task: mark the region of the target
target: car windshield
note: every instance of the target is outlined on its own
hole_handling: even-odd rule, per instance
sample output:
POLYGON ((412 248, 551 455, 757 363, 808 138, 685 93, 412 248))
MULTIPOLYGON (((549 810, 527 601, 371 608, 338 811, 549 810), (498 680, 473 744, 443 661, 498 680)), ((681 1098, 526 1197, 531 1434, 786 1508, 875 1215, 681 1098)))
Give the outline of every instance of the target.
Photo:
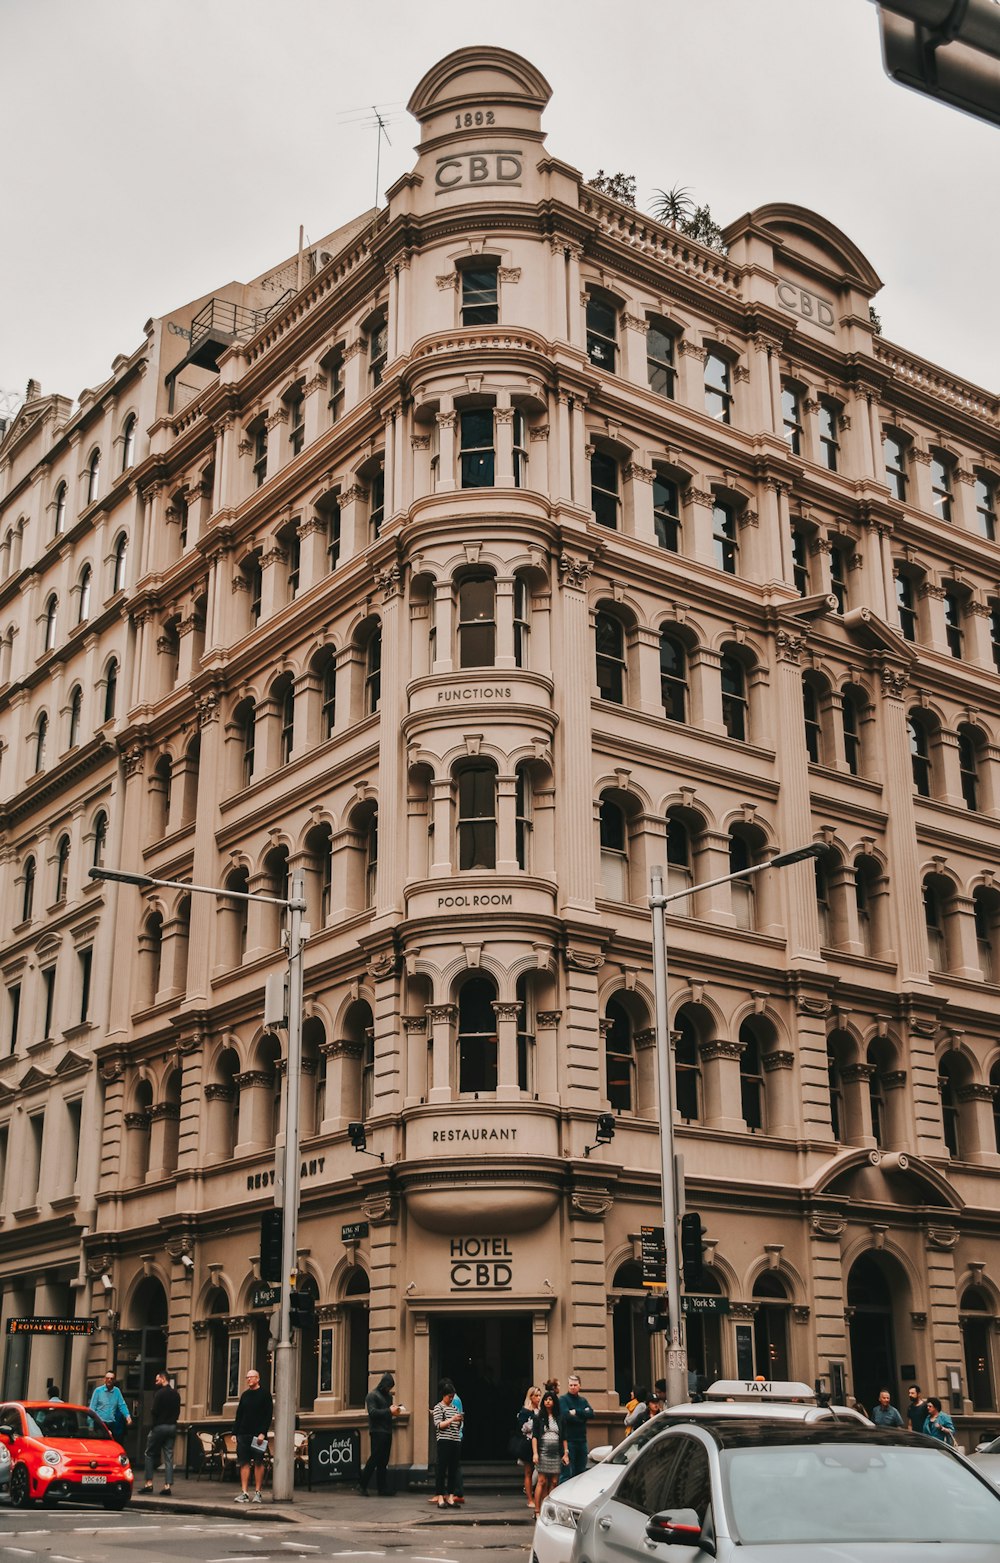
POLYGON ((667 1430, 677 1418, 672 1419, 667 1415, 662 1413, 644 1424, 633 1433, 608 1456, 606 1463, 610 1465, 629 1465, 651 1440, 667 1430))
POLYGON ((26 1413, 29 1436, 52 1440, 84 1438, 94 1440, 110 1440, 112 1436, 101 1420, 88 1410, 60 1405, 53 1405, 49 1407, 37 1407, 26 1413))
POLYGON ((916 1543, 976 1542, 1000 1543, 1000 1496, 945 1451, 862 1442, 736 1448, 722 1452, 721 1461, 727 1509, 733 1534, 743 1544, 783 1543, 810 1544, 891 1540, 916 1543))

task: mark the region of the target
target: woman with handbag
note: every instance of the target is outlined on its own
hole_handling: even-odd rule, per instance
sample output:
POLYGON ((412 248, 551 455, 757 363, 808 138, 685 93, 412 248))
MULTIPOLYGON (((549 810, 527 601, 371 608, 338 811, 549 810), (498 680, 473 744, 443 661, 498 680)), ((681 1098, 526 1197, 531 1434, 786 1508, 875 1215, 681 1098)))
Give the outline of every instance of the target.
POLYGON ((511 1451, 518 1462, 522 1465, 524 1474, 524 1491, 529 1509, 535 1509, 534 1492, 535 1473, 531 1439, 534 1418, 540 1408, 542 1392, 536 1385, 528 1389, 522 1410, 518 1413, 515 1430, 511 1440, 511 1451))

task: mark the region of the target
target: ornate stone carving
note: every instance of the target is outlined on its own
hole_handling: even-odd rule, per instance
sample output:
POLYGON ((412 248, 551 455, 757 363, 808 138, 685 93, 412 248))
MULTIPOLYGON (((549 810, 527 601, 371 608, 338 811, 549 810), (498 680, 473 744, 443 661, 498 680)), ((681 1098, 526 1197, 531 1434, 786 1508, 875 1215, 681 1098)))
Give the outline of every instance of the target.
POLYGON ((382 593, 383 601, 388 601, 400 594, 402 582, 402 571, 398 562, 393 562, 389 567, 376 572, 376 586, 382 593))
POLYGON ((656 1032, 654 1028, 647 1028, 635 1033, 633 1038, 635 1047, 637 1051, 643 1051, 655 1047, 656 1041, 656 1032))
POLYGON ((408 1033, 426 1033, 427 1027, 427 1023, 426 1016, 403 1016, 401 1022, 404 1032, 408 1033))
POLYGON ((411 447, 414 451, 421 450, 428 450, 430 447, 430 436, 422 435, 411 435, 410 439, 411 447))
POLYGON ((690 486, 682 493, 682 502, 687 505, 697 505, 711 510, 714 506, 714 496, 710 491, 706 491, 690 486))
POLYGON ((557 1028, 562 1014, 562 1010, 552 1010, 550 1011, 540 1011, 536 1013, 535 1020, 536 1030, 553 1029, 557 1028))
POLYGON ((786 1069, 791 1070, 794 1066, 794 1055, 791 1051, 777 1050, 762 1054, 761 1061, 762 1067, 765 1073, 786 1069))
POLYGON ((926 1328, 927 1322, 927 1313, 919 1311, 911 1311, 910 1316, 912 1328, 922 1330, 926 1328))
POLYGON ((748 506, 745 506, 737 512, 736 520, 740 529, 744 529, 748 527, 757 528, 759 524, 759 519, 757 511, 748 506))
POLYGON ((355 1060, 364 1059, 365 1045, 357 1041, 345 1039, 336 1039, 320 1045, 320 1052, 331 1059, 344 1057, 355 1060))
POLYGON ((624 470, 625 478, 651 485, 655 477, 654 469, 645 467, 633 462, 627 464, 624 470))
POLYGON ((571 1208, 575 1214, 585 1220, 596 1221, 602 1220, 611 1208, 613 1203, 612 1198, 606 1194, 574 1192, 571 1196, 571 1208))
POLYGON ((199 727, 205 727, 218 719, 220 715, 219 695, 213 691, 197 698, 197 718, 199 727))
POLYGON ((204 1089, 205 1099, 210 1102, 218 1101, 231 1102, 235 1099, 235 1088, 222 1083, 208 1083, 204 1089))
POLYGON ((592 569, 592 564, 590 560, 574 558, 564 552, 559 559, 559 567, 561 584, 585 591, 592 569))
POLYGON ((126 751, 124 757, 124 766, 126 778, 142 774, 144 769, 144 749, 139 745, 132 745, 126 751))
POLYGON ((528 428, 528 438, 531 443, 545 441, 549 438, 550 428, 549 424, 546 423, 528 428))
POLYGON ((706 349, 686 338, 681 338, 677 343, 677 351, 682 356, 689 356, 704 364, 707 359, 708 354, 706 349))
POLYGON ((260 1070, 248 1070, 236 1075, 235 1082, 240 1089, 251 1088, 260 1088, 273 1089, 275 1082, 275 1074, 260 1070))
POLYGON ((564 962, 567 968, 580 972, 590 974, 596 974, 604 963, 604 958, 602 954, 568 948, 564 953, 564 962))
POLYGON ((457 1014, 457 1007, 450 1003, 427 1006, 426 1013, 431 1024, 444 1023, 449 1023, 454 1020, 457 1014))
POLYGON ((148 1110, 148 1116, 151 1121, 165 1120, 174 1121, 179 1121, 181 1114, 179 1105, 174 1103, 160 1102, 152 1105, 148 1110))
POLYGON ((698 1051, 703 1061, 710 1062, 724 1059, 739 1062, 745 1050, 745 1044, 735 1041, 713 1039, 699 1044, 698 1051))
POLYGON ((498 279, 501 283, 512 284, 516 284, 520 281, 521 275, 521 267, 498 267, 498 279))
POLYGON ((827 1018, 831 1010, 830 1001, 824 997, 815 997, 801 993, 796 996, 796 1009, 799 1014, 806 1015, 817 1018, 827 1018))
POLYGON ((399 958, 396 952, 388 951, 372 958, 366 969, 367 973, 372 980, 383 980, 395 974, 399 965, 399 958))
POLYGON ((927 1246, 936 1250, 949 1252, 954 1250, 958 1241, 958 1231, 953 1228, 934 1227, 927 1230, 927 1246))
POLYGON ((737 1302, 733 1301, 730 1305, 730 1319, 744 1321, 753 1321, 759 1309, 759 1304, 752 1302, 737 1302))
POLYGON ((394 1223, 397 1218, 395 1203, 391 1195, 374 1195, 362 1201, 362 1210, 365 1218, 373 1225, 389 1225, 394 1223))
POLYGON ((493 1001, 491 1007, 498 1021, 516 1021, 520 1016, 522 1009, 521 1003, 515 1002, 493 1001))
POLYGON ((974 1102, 983 1102, 992 1103, 1000 1087, 983 1083, 971 1083, 956 1089, 956 1098, 959 1103, 974 1102))
POLYGON ((843 1066, 840 1072, 842 1080, 847 1084, 865 1083, 871 1080, 877 1072, 875 1065, 859 1062, 843 1066))
POLYGON ((111 1084, 122 1079, 124 1075, 125 1067, 124 1056, 118 1055, 103 1060, 100 1066, 101 1079, 107 1084, 111 1084))
POLYGON ((776 642, 778 661, 799 665, 802 654, 806 646, 806 637, 802 635, 796 635, 779 628, 776 637, 776 642))
POLYGON ((810 1222, 812 1235, 818 1238, 830 1240, 839 1239, 843 1234, 846 1228, 846 1221, 843 1216, 831 1214, 813 1214, 810 1222))
POLYGON ((811 1310, 809 1306, 803 1305, 793 1305, 792 1312, 793 1319, 796 1324, 807 1324, 811 1316, 811 1310))
POLYGON ((630 314, 626 312, 623 316, 623 323, 626 329, 637 331, 645 337, 648 335, 649 323, 647 319, 630 314))
POLYGON ((458 273, 454 271, 443 275, 439 275, 435 278, 437 287, 441 291, 453 291, 457 289, 458 285, 458 273))

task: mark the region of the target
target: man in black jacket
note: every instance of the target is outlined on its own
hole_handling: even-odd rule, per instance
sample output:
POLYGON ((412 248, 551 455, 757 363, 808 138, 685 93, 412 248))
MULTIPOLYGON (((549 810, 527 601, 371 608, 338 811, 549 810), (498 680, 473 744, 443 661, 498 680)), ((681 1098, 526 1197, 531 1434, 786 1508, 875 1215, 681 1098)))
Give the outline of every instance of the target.
POLYGON ((165 1483, 161 1491, 162 1495, 171 1495, 174 1472, 174 1448, 180 1409, 180 1397, 178 1392, 171 1384, 167 1371, 160 1371, 155 1376, 156 1390, 153 1398, 151 1414, 152 1426, 145 1446, 145 1483, 141 1491, 147 1493, 153 1492, 153 1478, 161 1449, 163 1457, 165 1483))
POLYGON ((261 1386, 259 1373, 253 1368, 246 1375, 247 1387, 239 1400, 234 1425, 237 1459, 240 1471, 241 1489, 235 1500, 240 1503, 251 1502, 248 1490, 250 1465, 254 1465, 254 1486, 253 1503, 260 1504, 267 1439, 273 1413, 273 1401, 270 1393, 261 1386))
POLYGON ((370 1436, 370 1454, 360 1479, 360 1491, 366 1496, 373 1471, 379 1497, 395 1496, 387 1487, 387 1468, 390 1456, 394 1417, 398 1415, 402 1408, 392 1404, 392 1392, 395 1382, 392 1374, 386 1372, 366 1398, 366 1411, 368 1416, 370 1436))

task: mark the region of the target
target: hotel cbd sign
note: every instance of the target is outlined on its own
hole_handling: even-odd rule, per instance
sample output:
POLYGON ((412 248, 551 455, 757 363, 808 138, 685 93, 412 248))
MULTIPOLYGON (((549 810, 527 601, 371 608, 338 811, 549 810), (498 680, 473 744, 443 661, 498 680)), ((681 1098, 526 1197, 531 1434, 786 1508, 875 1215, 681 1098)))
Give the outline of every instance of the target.
POLYGON ((452 1290, 459 1291, 474 1290, 511 1291, 513 1282, 512 1252, 509 1239, 502 1237, 455 1237, 450 1242, 450 1285, 452 1290))

